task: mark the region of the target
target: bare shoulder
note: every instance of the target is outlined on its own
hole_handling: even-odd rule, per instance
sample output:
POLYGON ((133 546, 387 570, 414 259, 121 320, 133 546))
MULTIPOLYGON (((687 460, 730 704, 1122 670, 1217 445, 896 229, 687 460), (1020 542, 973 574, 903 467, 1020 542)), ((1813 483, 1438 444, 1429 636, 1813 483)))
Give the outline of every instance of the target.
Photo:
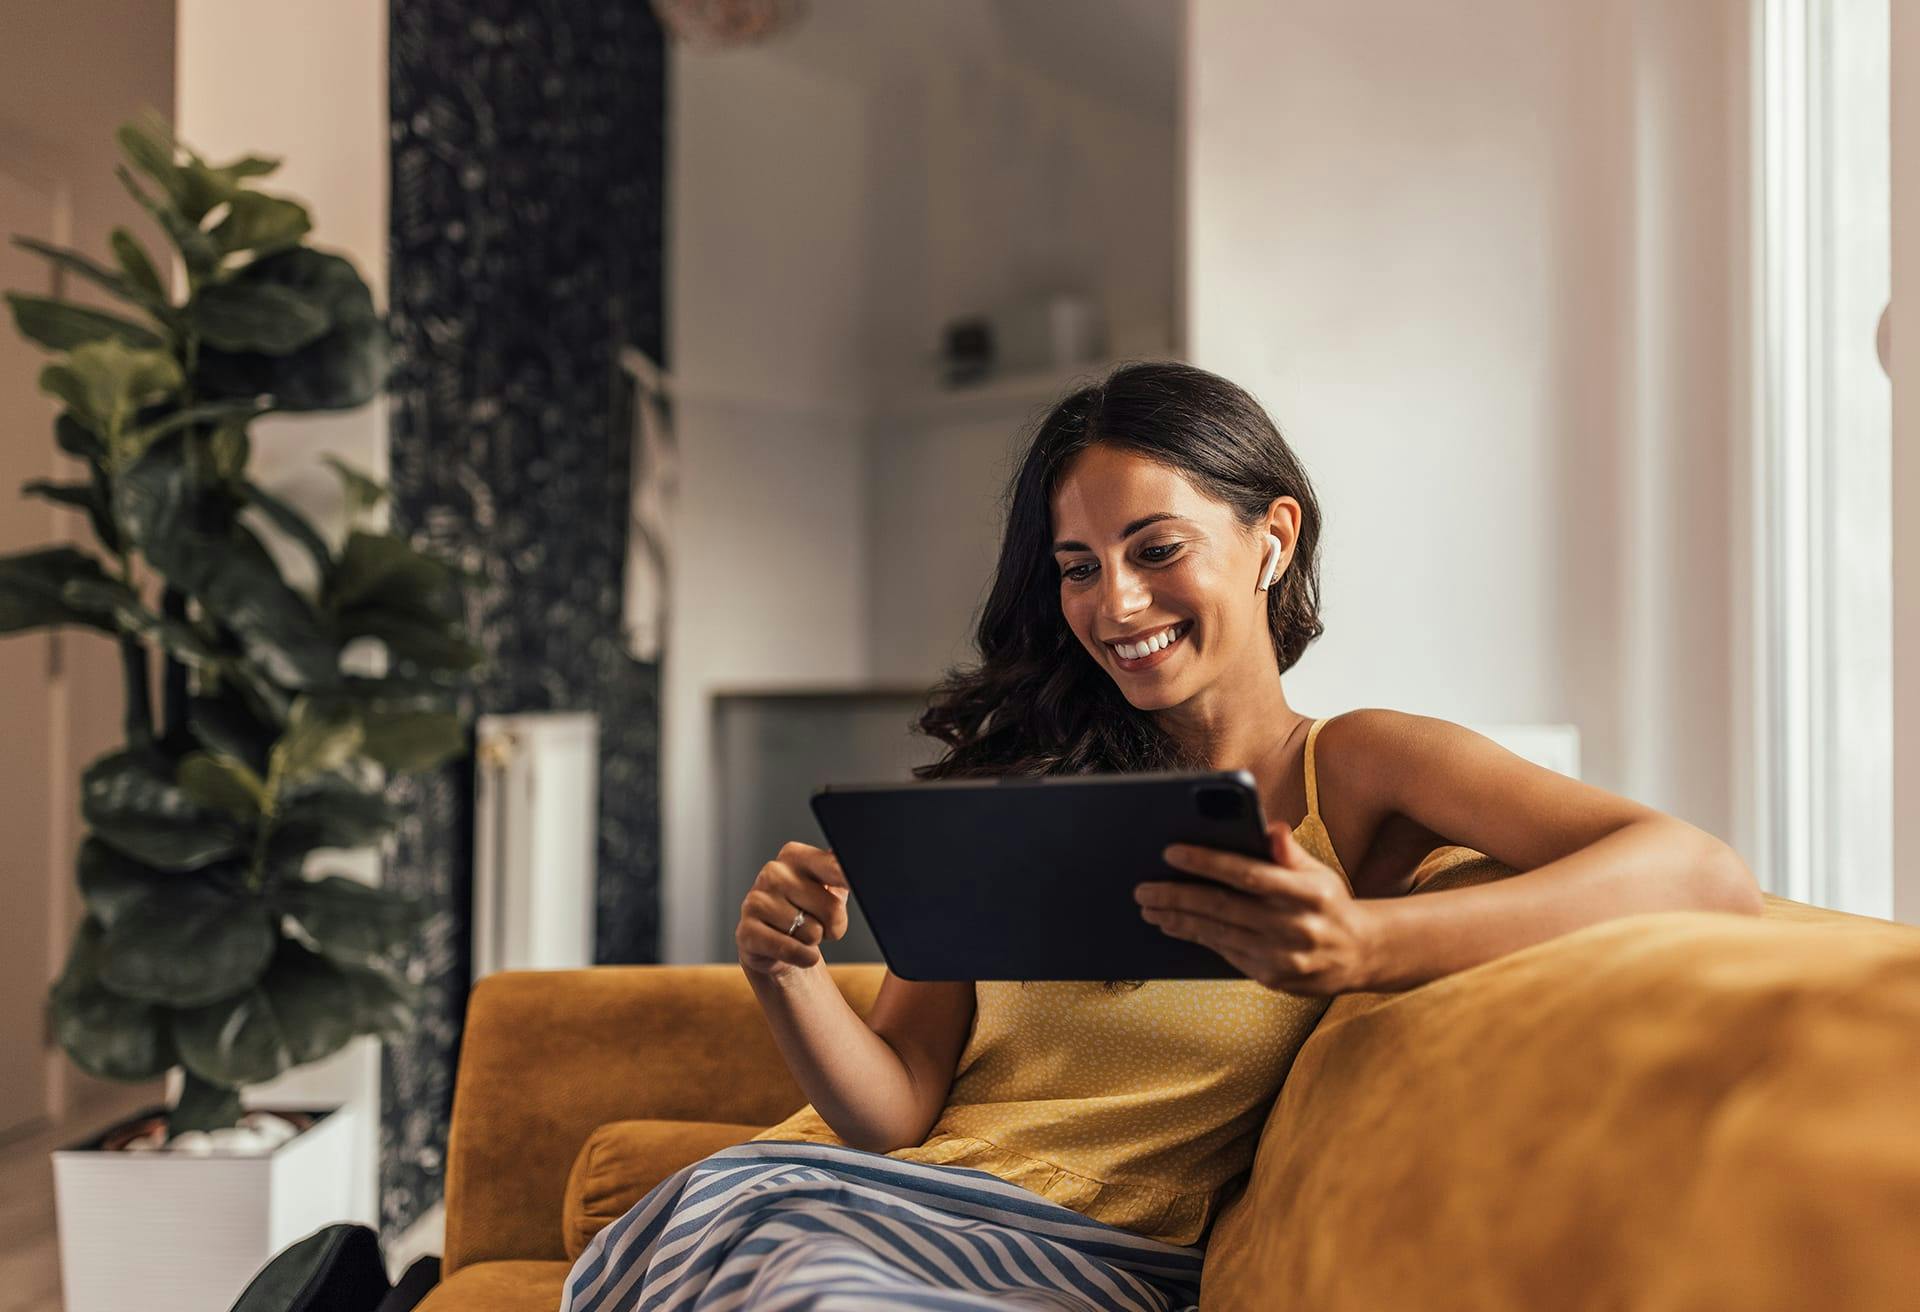
POLYGON ((1337 794, 1335 804, 1350 812, 1377 816, 1392 809, 1394 781, 1410 760, 1430 759, 1458 742, 1455 733, 1481 737, 1464 727, 1450 722, 1382 707, 1361 707, 1325 718, 1316 741, 1316 770, 1324 805, 1329 794, 1337 794))
POLYGON ((1449 720, 1381 707, 1362 707, 1328 717, 1320 732, 1317 767, 1337 773, 1345 784, 1384 796, 1397 778, 1441 763, 1456 762, 1463 764, 1492 752, 1510 756, 1506 749, 1480 732, 1449 720))

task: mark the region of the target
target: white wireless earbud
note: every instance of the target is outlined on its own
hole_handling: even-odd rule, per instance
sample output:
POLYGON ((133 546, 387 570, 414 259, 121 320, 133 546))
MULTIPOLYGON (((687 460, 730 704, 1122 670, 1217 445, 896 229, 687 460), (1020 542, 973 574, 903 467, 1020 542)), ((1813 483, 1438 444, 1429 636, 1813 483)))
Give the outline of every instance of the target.
POLYGON ((1285 547, 1277 536, 1270 533, 1265 536, 1269 546, 1262 568, 1261 575, 1260 590, 1267 590, 1279 577, 1278 564, 1285 547))

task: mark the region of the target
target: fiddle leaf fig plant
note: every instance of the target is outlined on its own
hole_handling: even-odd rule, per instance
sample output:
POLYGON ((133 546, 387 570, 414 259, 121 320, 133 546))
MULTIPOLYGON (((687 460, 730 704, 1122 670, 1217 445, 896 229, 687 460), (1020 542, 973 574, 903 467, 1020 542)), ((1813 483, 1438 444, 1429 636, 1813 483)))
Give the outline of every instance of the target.
POLYGON ((81 467, 72 480, 30 480, 20 490, 86 516, 98 548, 53 545, 0 558, 0 635, 60 626, 99 632, 119 646, 126 694, 125 743, 85 767, 77 877, 86 910, 48 1003, 50 1031, 81 1068, 100 1077, 140 1082, 183 1067, 182 1093, 168 1113, 168 1136, 237 1123, 241 1089, 332 1053, 357 1035, 404 1032, 420 1001, 403 961, 422 914, 417 901, 328 870, 314 854, 377 844, 399 819, 383 792, 392 773, 429 769, 468 750, 459 694, 481 655, 462 635, 464 572, 367 523, 387 489, 336 457, 349 526, 338 545, 249 476, 249 423, 265 414, 348 410, 375 400, 386 378, 386 335, 368 289, 348 259, 305 245, 310 215, 298 201, 254 188, 279 162, 251 156, 214 166, 176 140, 164 118, 151 114, 119 128, 119 177, 165 238, 161 257, 124 227, 110 234, 111 262, 18 236, 14 243, 112 296, 113 311, 14 290, 6 295, 17 331, 52 355, 38 382, 60 406, 52 437, 81 467), (312 586, 291 585, 257 530, 271 524, 314 569, 312 586), (384 674, 357 672, 348 647, 384 649, 384 674), (159 270, 184 270, 175 296, 159 270))

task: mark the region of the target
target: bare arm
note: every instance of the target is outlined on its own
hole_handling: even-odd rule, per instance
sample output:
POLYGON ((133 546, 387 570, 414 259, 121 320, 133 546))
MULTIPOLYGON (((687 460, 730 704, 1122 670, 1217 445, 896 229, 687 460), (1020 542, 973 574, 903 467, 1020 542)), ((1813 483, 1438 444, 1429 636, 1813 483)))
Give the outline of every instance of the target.
POLYGON ((972 982, 911 982, 887 974, 868 1020, 860 1018, 833 983, 817 945, 827 938, 839 939, 846 931, 845 882, 833 854, 807 844, 789 843, 763 868, 743 903, 736 939, 743 968, 761 1004, 774 1041, 816 1111, 845 1143, 879 1153, 921 1143, 944 1107, 973 1010, 972 982), (785 931, 797 908, 809 917, 792 936, 785 931))
POLYGON ((1482 736, 1447 721, 1368 710, 1337 726, 1363 745, 1346 758, 1371 768, 1370 790, 1403 815, 1523 872, 1489 884, 1365 902, 1378 919, 1380 972, 1372 987, 1401 990, 1602 920, 1643 911, 1700 909, 1758 914, 1763 902, 1752 874, 1730 845, 1683 820, 1524 760, 1482 736))
POLYGON ((1340 744, 1322 763, 1329 783, 1339 761, 1339 794, 1369 799, 1381 813, 1405 816, 1429 832, 1523 872, 1492 883, 1404 896, 1354 896, 1345 879, 1302 847, 1283 821, 1269 827, 1273 860, 1175 843, 1162 854, 1171 867, 1217 880, 1221 888, 1147 880, 1134 890, 1145 917, 1168 933, 1206 943, 1247 975, 1275 989, 1312 994, 1406 989, 1593 923, 1638 912, 1690 909, 1758 914, 1765 904, 1749 870, 1727 843, 1680 819, 1531 763, 1471 730, 1442 720, 1371 709, 1336 716, 1319 737, 1340 744))

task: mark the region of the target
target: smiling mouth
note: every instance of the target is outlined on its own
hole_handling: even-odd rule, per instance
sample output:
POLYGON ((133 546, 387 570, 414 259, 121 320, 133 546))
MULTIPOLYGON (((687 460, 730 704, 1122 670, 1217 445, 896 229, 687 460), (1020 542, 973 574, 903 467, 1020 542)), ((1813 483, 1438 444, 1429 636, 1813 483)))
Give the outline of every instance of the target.
POLYGON ((1172 640, 1155 650, 1137 658, 1124 657, 1112 644, 1105 644, 1123 671, 1148 668, 1159 663, 1182 645, 1194 622, 1189 620, 1174 626, 1172 640))

